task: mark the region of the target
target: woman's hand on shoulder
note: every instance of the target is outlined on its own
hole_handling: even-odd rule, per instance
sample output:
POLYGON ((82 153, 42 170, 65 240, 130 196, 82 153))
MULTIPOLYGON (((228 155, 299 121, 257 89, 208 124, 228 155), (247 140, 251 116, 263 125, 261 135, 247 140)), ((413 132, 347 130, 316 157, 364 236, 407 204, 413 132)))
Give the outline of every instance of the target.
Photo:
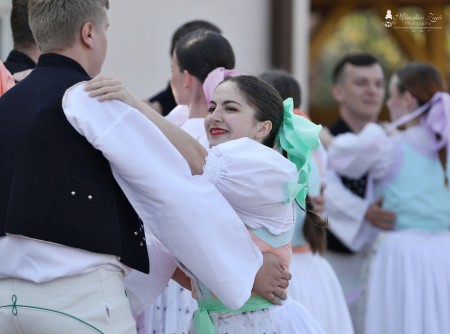
POLYGON ((120 80, 113 77, 97 76, 86 83, 85 90, 89 92, 90 97, 96 98, 100 101, 115 100, 113 99, 119 100, 136 109, 141 101, 141 100, 132 94, 125 88, 120 80))

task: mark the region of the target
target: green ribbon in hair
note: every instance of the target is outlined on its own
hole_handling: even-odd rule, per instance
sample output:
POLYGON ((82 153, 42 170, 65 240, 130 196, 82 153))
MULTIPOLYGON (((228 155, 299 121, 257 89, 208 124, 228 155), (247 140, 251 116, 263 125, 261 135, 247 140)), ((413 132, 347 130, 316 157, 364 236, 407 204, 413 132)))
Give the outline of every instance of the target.
POLYGON ((280 128, 275 141, 275 146, 280 153, 283 150, 287 152, 287 158, 296 165, 299 175, 297 183, 288 183, 289 197, 286 201, 288 202, 296 199, 300 206, 305 209, 305 200, 308 190, 307 186, 310 170, 310 166, 311 152, 319 147, 320 143, 319 138, 319 134, 322 128, 322 125, 317 125, 304 117, 297 115, 293 112, 294 107, 292 98, 288 98, 283 102, 284 106, 284 115, 283 122, 280 128))

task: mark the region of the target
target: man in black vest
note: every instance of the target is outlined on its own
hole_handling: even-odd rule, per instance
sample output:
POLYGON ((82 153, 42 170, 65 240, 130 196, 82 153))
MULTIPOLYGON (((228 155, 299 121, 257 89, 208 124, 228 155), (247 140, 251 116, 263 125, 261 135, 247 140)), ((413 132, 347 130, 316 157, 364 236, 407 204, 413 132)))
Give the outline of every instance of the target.
MULTIPOLYGON (((327 232, 327 257, 336 272, 346 296, 356 333, 361 333, 362 319, 361 298, 364 291, 363 267, 371 245, 379 229, 387 230, 392 228, 395 218, 394 214, 382 209, 380 202, 376 202, 370 190, 367 186, 367 175, 357 179, 350 179, 328 170, 327 175, 327 185, 325 189, 325 205, 330 227, 327 232)), ((383 71, 381 66, 376 58, 370 54, 360 53, 347 55, 337 63, 334 69, 332 93, 338 103, 340 116, 336 122, 330 126, 329 130, 334 137, 348 132, 359 133, 369 122, 376 122, 384 102, 385 87, 383 71)))
MULTIPOLYGON (((62 113, 61 100, 66 89, 79 81, 86 80, 99 73, 106 54, 106 31, 108 24, 107 10, 109 6, 107 1, 56 1, 34 0, 29 2, 30 23, 44 53, 40 58, 36 69, 12 91, 2 97, 0 104, 1 123, 0 166, 0 236, 2 259, 0 305, 13 305, 9 309, 21 323, 24 332, 54 333, 59 332, 84 332, 86 326, 109 332, 113 326, 121 333, 132 333, 134 323, 124 291, 123 275, 130 268, 149 273, 149 263, 142 225, 136 213, 115 181, 107 160, 70 126, 62 113), (43 311, 46 316, 40 319, 38 313, 24 312, 20 305, 43 311), (104 292, 104 298, 90 299, 93 295, 104 292), (68 317, 63 315, 70 314, 77 321, 67 321, 68 317), (64 301, 52 296, 63 295, 64 301), (41 302, 47 299, 53 299, 53 303, 41 302), (87 314, 81 308, 92 309, 87 314)), ((0 317, 2 333, 16 333, 14 320, 0 317)))

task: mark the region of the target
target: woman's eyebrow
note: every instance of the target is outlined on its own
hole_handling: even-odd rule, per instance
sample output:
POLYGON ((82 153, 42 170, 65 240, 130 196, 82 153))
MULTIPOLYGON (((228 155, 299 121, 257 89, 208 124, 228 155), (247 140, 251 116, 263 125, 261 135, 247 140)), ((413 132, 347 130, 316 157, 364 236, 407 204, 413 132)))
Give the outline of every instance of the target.
POLYGON ((226 100, 221 104, 227 104, 232 103, 236 104, 240 106, 242 106, 240 103, 234 100, 226 100))

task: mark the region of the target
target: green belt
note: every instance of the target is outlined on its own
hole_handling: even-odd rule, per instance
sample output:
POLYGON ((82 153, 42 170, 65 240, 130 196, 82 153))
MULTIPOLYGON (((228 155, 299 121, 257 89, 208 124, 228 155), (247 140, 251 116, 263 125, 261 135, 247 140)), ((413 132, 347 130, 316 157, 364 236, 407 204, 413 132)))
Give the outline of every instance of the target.
POLYGON ((241 308, 237 309, 231 309, 223 305, 223 303, 218 299, 204 299, 198 301, 198 309, 194 312, 193 325, 196 334, 214 334, 215 332, 214 326, 210 317, 209 313, 219 312, 228 313, 238 313, 261 310, 269 307, 274 305, 266 299, 260 296, 251 296, 247 301, 241 308))

